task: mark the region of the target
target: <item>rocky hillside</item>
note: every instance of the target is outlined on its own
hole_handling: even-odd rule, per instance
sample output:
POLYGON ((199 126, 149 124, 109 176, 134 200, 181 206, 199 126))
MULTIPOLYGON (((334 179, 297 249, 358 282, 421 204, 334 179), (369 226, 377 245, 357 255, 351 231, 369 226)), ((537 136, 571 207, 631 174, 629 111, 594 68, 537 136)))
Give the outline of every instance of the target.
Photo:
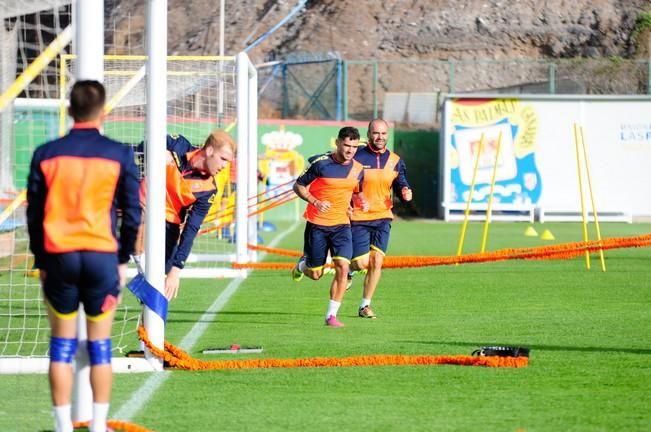
MULTIPOLYGON (((400 1, 350 0, 309 0, 302 11, 287 24, 249 53, 256 62, 282 57, 288 53, 299 51, 337 51, 346 59, 457 59, 480 58, 484 59, 618 56, 627 58, 646 53, 647 47, 631 38, 641 11, 651 12, 651 0, 407 0, 400 1)), ((169 53, 217 54, 218 50, 219 2, 212 0, 169 0, 169 53)), ((298 2, 288 0, 226 0, 226 51, 230 53, 240 50, 283 18, 298 2)), ((117 47, 124 50, 142 43, 142 30, 144 11, 143 0, 106 0, 110 7, 116 33, 113 37, 117 47)))
MULTIPOLYGON (((308 0, 304 8, 276 32, 248 52, 254 63, 285 59, 289 54, 334 52, 345 60, 384 60, 377 71, 377 87, 371 83, 372 67, 357 64, 347 69, 347 106, 349 118, 364 119, 373 114, 373 107, 377 100, 381 112, 385 94, 389 92, 469 92, 497 89, 516 92, 547 91, 551 66, 537 60, 581 58, 585 61, 563 63, 555 72, 556 91, 562 93, 635 94, 648 92, 648 67, 644 64, 620 61, 623 59, 647 59, 651 52, 651 0, 399 0, 387 1, 365 0, 308 0), (429 63, 430 60, 464 61, 453 68, 449 63, 429 63), (428 60, 427 64, 404 64, 408 60, 428 60)), ((173 54, 215 55, 219 53, 219 2, 215 0, 168 0, 168 53, 173 54)), ((225 53, 231 54, 241 51, 287 16, 300 3, 296 0, 226 0, 225 53)), ((105 0, 109 6, 107 42, 119 53, 141 54, 144 49, 144 0, 105 0)), ((268 117, 288 116, 321 119, 334 118, 334 83, 321 101, 329 106, 329 115, 302 112, 300 108, 284 114, 282 90, 267 90, 260 102, 261 115, 268 117)), ((312 94, 325 79, 327 71, 304 67, 294 72, 303 85, 312 94)), ((272 70, 268 68, 260 72, 262 82, 272 70)), ((306 100, 290 101, 296 107, 305 106, 306 100)), ((302 87, 295 92, 301 98, 302 87)))

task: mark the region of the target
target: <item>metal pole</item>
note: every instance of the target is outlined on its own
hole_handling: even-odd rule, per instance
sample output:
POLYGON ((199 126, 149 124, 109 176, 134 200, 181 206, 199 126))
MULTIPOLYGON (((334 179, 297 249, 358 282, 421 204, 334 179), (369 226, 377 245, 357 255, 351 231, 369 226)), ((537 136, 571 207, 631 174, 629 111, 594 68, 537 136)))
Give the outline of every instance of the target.
POLYGON ((348 62, 344 60, 343 63, 343 120, 346 121, 348 120, 348 62))
POLYGON ((247 56, 243 51, 236 56, 237 80, 237 131, 238 153, 236 159, 236 178, 237 182, 235 220, 236 225, 235 229, 236 241, 236 263, 247 263, 249 258, 246 244, 248 239, 248 215, 247 208, 249 192, 248 187, 249 185, 247 177, 249 153, 249 129, 248 92, 249 88, 248 77, 249 73, 248 68, 250 62, 247 56))
POLYGON ((449 60, 448 64, 449 66, 448 87, 448 92, 450 93, 454 93, 455 91, 455 65, 454 61, 450 60, 449 60))
POLYGON ((647 37, 647 49, 648 57, 649 57, 647 61, 648 68, 647 73, 647 94, 651 94, 651 32, 648 32, 647 37))
MULTIPOLYGON (((147 63, 147 89, 145 154, 146 154, 147 215, 145 236, 146 244, 146 278, 150 284, 164 294, 165 272, 165 260, 163 243, 165 238, 165 206, 166 196, 165 149, 167 122, 167 57, 167 0, 147 0, 147 29, 146 46, 148 58, 147 63)), ((144 326, 151 341, 157 348, 163 349, 165 323, 159 315, 145 306, 143 316, 144 326)), ((146 357, 155 370, 163 370, 162 360, 155 357, 146 349, 146 357)))
MULTIPOLYGON (((219 103, 218 107, 219 121, 220 125, 221 123, 224 111, 224 87, 223 60, 219 60, 219 103)), ((225 0, 220 0, 220 10, 219 17, 220 15, 219 23, 220 27, 219 32, 219 56, 222 57, 224 56, 224 43, 225 9, 225 0)))
MULTIPOLYGON (((103 38, 104 20, 103 10, 104 6, 103 0, 93 0, 89 1, 80 1, 76 8, 75 23, 75 42, 78 55, 75 70, 75 80, 86 80, 90 79, 102 82, 104 77, 104 42, 103 38)), ((75 357, 75 378, 72 399, 72 421, 88 421, 92 419, 93 415, 92 403, 93 399, 93 393, 90 382, 90 365, 88 352, 86 348, 87 344, 87 335, 86 318, 83 306, 80 306, 77 320, 77 331, 78 347, 75 357)))
POLYGON ((337 73, 336 82, 336 118, 337 122, 342 120, 342 103, 343 105, 341 88, 342 84, 342 62, 339 58, 336 63, 336 69, 337 73))
MULTIPOLYGON (((258 88, 257 72, 249 60, 247 69, 248 73, 248 92, 247 96, 248 100, 247 106, 248 112, 248 184, 247 204, 248 202, 248 197, 256 196, 258 192, 258 183, 257 179, 258 161, 257 122, 258 107, 257 103, 258 97, 258 88)), ((257 237, 258 215, 248 218, 248 243, 254 245, 258 244, 257 237)), ((257 252, 253 250, 249 252, 249 261, 253 262, 257 261, 257 252)), ((251 212, 255 212, 258 207, 254 205, 251 209, 251 212)), ((248 245, 245 246, 248 251, 248 245)), ((255 205, 255 202, 250 203, 255 205)))
POLYGON ((224 40, 225 6, 225 0, 220 0, 220 18, 219 22, 220 27, 219 38, 219 56, 222 57, 224 56, 224 40))
POLYGON ((88 1, 79 1, 76 8, 77 12, 77 16, 75 28, 75 42, 78 56, 77 58, 75 76, 77 80, 91 79, 103 81, 104 69, 104 63, 103 59, 104 51, 104 16, 103 12, 104 4, 104 0, 90 0, 88 1))
POLYGON ((372 85, 373 103, 373 118, 377 118, 378 116, 378 101, 377 94, 378 72, 378 62, 374 60, 373 67, 373 81, 372 85))
POLYGON ((556 92, 556 65, 552 62, 549 67, 549 72, 548 70, 549 76, 548 78, 549 82, 549 93, 551 94, 555 94, 556 92))
POLYGON ((282 118, 289 118, 289 96, 288 81, 287 83, 288 77, 288 67, 287 63, 282 63, 282 73, 283 91, 283 95, 282 118))

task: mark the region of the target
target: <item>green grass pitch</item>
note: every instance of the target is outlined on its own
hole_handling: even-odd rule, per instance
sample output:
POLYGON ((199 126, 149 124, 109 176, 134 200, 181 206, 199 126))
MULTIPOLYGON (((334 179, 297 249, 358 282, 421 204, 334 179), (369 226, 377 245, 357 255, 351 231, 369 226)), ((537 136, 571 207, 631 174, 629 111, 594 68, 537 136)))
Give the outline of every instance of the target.
MULTIPOLYGON (((323 323, 330 280, 292 282, 287 271, 254 271, 234 292, 222 309, 211 315, 203 314, 232 282, 228 280, 183 280, 179 297, 171 303, 166 338, 178 345, 198 323, 206 329, 189 352, 200 359, 335 357, 370 354, 466 354, 483 345, 502 344, 522 345, 531 348, 530 366, 522 369, 496 369, 454 366, 427 366, 243 370, 196 372, 168 371, 159 386, 149 387, 154 374, 116 375, 110 417, 130 409, 127 404, 138 390, 153 388, 149 397, 129 420, 156 431, 288 431, 356 431, 581 431, 648 430, 650 422, 651 352, 651 249, 606 250, 607 272, 601 273, 597 255, 593 255, 591 271, 586 270, 584 257, 563 261, 518 261, 385 271, 372 305, 379 318, 370 321, 355 317, 361 296, 361 278, 357 278, 346 296, 338 317, 347 325, 342 329, 326 328, 323 323), (264 346, 262 354, 231 356, 202 356, 201 349, 233 344, 264 346)), ((47 376, 0 376, 0 431, 52 431, 47 376)), ((393 226, 390 255, 451 255, 456 253, 461 224, 396 221, 393 226)), ((551 242, 523 236, 527 224, 493 223, 489 231, 488 250, 578 241, 582 238, 581 224, 535 224, 538 233, 549 228, 557 239, 551 242)), ((636 235, 650 232, 651 224, 601 224, 603 237, 636 235)), ((463 252, 478 252, 481 239, 482 224, 470 223, 463 252)), ((298 250, 302 247, 302 224, 276 246, 298 250)), ((276 233, 264 233, 267 244, 290 224, 280 224, 276 233)), ((267 256, 267 260, 281 261, 289 258, 267 256)))

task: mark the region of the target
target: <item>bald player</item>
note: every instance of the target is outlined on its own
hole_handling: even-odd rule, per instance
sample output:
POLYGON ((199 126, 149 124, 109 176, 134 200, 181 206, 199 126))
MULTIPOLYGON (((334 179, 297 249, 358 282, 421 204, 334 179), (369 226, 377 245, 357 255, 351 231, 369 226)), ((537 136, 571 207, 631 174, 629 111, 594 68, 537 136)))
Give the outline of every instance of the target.
MULTIPOLYGON (((351 226, 353 238, 353 255, 351 267, 353 271, 367 270, 364 281, 362 297, 358 312, 358 317, 375 319, 376 315, 370 307, 372 299, 380 279, 383 261, 387 250, 393 216, 392 209, 393 205, 392 190, 404 203, 412 200, 412 191, 407 181, 405 164, 398 155, 386 148, 388 137, 388 124, 380 118, 371 120, 368 126, 366 146, 359 149, 354 158, 363 166, 365 174, 363 186, 369 207, 365 212, 355 208, 351 220, 351 226)), ((348 276, 349 280, 347 288, 352 284, 352 272, 348 276)))

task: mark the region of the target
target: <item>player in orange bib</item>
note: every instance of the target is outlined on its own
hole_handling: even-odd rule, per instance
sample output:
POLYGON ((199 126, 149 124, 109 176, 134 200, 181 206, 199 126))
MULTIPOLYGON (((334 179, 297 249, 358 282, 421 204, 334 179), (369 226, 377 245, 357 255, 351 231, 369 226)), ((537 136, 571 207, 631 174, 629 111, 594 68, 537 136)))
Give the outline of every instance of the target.
MULTIPOLYGON (((365 174, 363 186, 369 207, 368 211, 354 210, 351 219, 353 246, 352 270, 367 270, 364 282, 362 298, 359 308, 358 316, 365 318, 377 318, 370 306, 373 295, 380 279, 383 260, 387 250, 393 217, 392 189, 405 203, 412 200, 412 191, 407 181, 405 164, 398 155, 387 149, 388 126, 385 120, 375 119, 369 123, 367 135, 368 145, 360 148, 354 158, 363 165, 365 174)), ((348 289, 352 283, 352 273, 349 273, 348 289)))
POLYGON ((72 432, 71 397, 73 382, 72 362, 77 350, 77 312, 81 302, 86 315, 87 345, 78 348, 88 350, 93 403, 90 431, 105 432, 112 385, 111 357, 112 353, 111 328, 121 290, 125 283, 128 260, 133 252, 141 214, 138 202, 138 173, 132 149, 128 146, 105 137, 100 133, 106 96, 104 86, 97 81, 77 81, 71 90, 69 114, 74 118, 74 125, 66 136, 39 146, 34 153, 27 183, 27 220, 31 249, 40 275, 51 328, 49 376, 56 432, 72 432), (118 223, 118 210, 122 210, 121 223, 118 223))
MULTIPOLYGON (((201 148, 194 147, 183 135, 168 135, 166 141, 167 154, 166 165, 166 208, 165 269, 166 274, 165 294, 168 299, 174 299, 178 293, 181 271, 184 267, 202 223, 214 201, 217 187, 214 177, 232 161, 236 152, 236 143, 228 133, 220 129, 215 129, 208 136, 201 148)), ((141 205, 145 205, 145 181, 141 185, 141 205)), ((145 227, 141 227, 141 239, 145 227)))
POLYGON ((304 237, 304 255, 292 271, 293 280, 299 281, 305 275, 314 280, 321 278, 328 253, 332 256, 336 272, 330 291, 330 298, 325 322, 327 326, 342 327, 342 323, 337 320, 337 313, 346 291, 347 275, 352 254, 352 236, 349 217, 349 210, 353 193, 360 206, 365 206, 361 189, 364 173, 361 165, 353 159, 359 144, 359 131, 353 127, 344 127, 339 131, 334 152, 311 157, 309 167, 297 179, 294 185, 294 190, 299 197, 308 202, 304 215, 306 222, 304 237))

